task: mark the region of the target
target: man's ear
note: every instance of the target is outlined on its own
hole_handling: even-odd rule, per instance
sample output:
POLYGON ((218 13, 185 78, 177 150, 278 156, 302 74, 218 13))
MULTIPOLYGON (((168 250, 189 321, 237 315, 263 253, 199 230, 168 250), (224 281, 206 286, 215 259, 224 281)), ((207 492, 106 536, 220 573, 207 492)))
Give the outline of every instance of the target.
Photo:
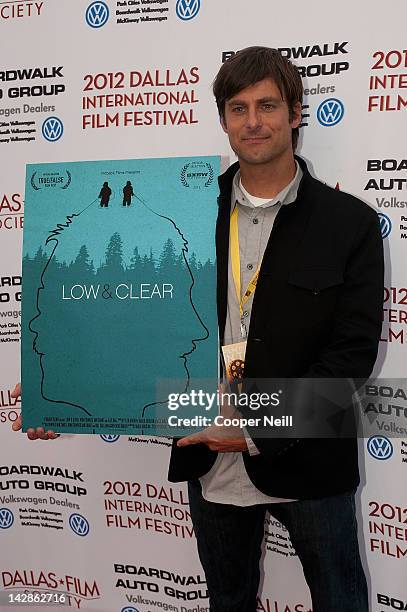
POLYGON ((225 115, 220 115, 220 123, 224 132, 227 133, 228 133, 226 122, 224 116, 225 115))
POLYGON ((292 128, 296 128, 300 125, 302 118, 302 105, 300 102, 296 102, 293 107, 292 116, 291 126, 292 128))

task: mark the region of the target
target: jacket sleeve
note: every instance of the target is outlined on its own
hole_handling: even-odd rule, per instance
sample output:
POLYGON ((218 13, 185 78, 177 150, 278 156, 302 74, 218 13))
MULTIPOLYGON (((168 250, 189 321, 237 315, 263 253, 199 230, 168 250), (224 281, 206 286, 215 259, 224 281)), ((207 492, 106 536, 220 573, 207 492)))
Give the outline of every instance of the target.
POLYGON ((320 353, 318 361, 310 365, 304 377, 358 378, 361 385, 370 376, 376 360, 382 325, 382 318, 384 283, 384 266, 383 245, 378 215, 369 211, 368 219, 360 227, 346 265, 344 276, 344 287, 338 302, 332 329, 331 341, 320 353))
MULTIPOLYGON (((286 396, 286 414, 313 414, 314 423, 319 423, 314 429, 311 422, 310 431, 317 431, 319 426, 326 436, 326 418, 343 416, 352 409, 351 421, 346 421, 353 426, 352 396, 356 389, 362 385, 371 374, 376 360, 381 332, 384 282, 384 267, 383 244, 378 216, 372 209, 363 209, 364 214, 354 238, 344 269, 344 283, 336 305, 330 340, 320 352, 316 361, 312 363, 299 379, 293 382, 286 396)), ((271 457, 284 453, 299 442, 302 438, 269 438, 262 436, 261 430, 247 427, 247 431, 262 455, 271 457)))

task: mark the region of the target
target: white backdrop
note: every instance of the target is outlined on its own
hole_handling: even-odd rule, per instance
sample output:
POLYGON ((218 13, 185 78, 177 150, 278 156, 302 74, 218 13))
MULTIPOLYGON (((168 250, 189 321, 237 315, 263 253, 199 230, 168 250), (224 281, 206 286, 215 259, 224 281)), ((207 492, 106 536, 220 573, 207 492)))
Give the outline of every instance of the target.
MULTIPOLYGON (((383 332, 376 374, 400 379, 405 373, 407 334, 407 286, 404 273, 407 231, 407 168, 405 144, 407 101, 407 54, 404 34, 407 9, 404 0, 394 0, 388 13, 381 2, 331 4, 318 0, 306 4, 295 1, 279 6, 266 0, 107 0, 103 3, 89 0, 12 1, 0 3, 0 154, 0 357, 0 585, 4 602, 13 588, 68 593, 69 607, 103 612, 208 611, 207 589, 197 556, 184 485, 171 485, 166 481, 169 441, 123 436, 118 440, 87 436, 64 436, 54 442, 29 442, 24 435, 12 434, 11 425, 21 407, 8 395, 19 377, 20 287, 25 163, 40 162, 220 154, 234 160, 220 127, 210 85, 222 61, 233 51, 254 44, 279 47, 301 67, 306 93, 299 151, 318 178, 364 199, 381 214, 387 266, 383 332)), ((376 445, 360 440, 362 484, 358 498, 361 546, 371 594, 371 610, 378 612, 407 609, 406 570, 407 543, 406 440, 380 438, 381 456, 376 445)), ((285 529, 272 519, 265 526, 265 572, 257 610, 268 612, 305 612, 311 609, 309 592, 285 529)), ((386 398, 376 397, 378 410, 391 406, 381 418, 381 434, 406 420, 386 398)), ((18 609, 7 603, 5 609, 18 609)))

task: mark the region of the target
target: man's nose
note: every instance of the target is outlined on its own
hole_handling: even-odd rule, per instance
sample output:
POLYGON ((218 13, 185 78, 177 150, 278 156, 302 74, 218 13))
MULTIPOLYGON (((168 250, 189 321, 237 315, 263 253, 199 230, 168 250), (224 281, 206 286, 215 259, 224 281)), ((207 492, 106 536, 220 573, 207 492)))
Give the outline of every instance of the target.
POLYGON ((255 106, 251 107, 249 105, 247 112, 247 114, 246 119, 247 117, 246 126, 250 129, 256 129, 260 127, 261 125, 261 114, 257 108, 255 106))

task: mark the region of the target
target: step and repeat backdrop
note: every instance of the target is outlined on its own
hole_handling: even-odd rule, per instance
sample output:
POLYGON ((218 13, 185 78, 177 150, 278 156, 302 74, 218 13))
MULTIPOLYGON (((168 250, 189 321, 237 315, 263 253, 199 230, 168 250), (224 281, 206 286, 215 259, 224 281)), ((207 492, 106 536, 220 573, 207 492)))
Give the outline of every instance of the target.
MULTIPOLYGON (((262 0, 75 0, 9 1, 0 2, 0 353, 0 592, 3 609, 17 609, 16 592, 51 594, 54 605, 63 600, 69 608, 99 612, 208 612, 207 585, 197 556, 185 485, 170 485, 166 479, 170 443, 169 439, 137 436, 65 435, 54 441, 29 442, 24 435, 10 430, 22 407, 9 394, 20 377, 21 268, 25 173, 27 163, 211 155, 221 155, 227 164, 234 160, 220 126, 210 86, 221 63, 240 49, 254 44, 276 47, 299 67, 304 80, 305 94, 299 152, 309 163, 314 176, 367 201, 380 215, 386 258, 386 280, 383 301, 383 329, 375 376, 393 380, 391 384, 378 381, 368 389, 371 400, 365 409, 373 414, 377 429, 369 439, 360 440, 362 483, 357 497, 361 549, 369 584, 372 612, 407 609, 406 571, 407 559, 407 458, 405 373, 407 350, 407 285, 405 273, 407 234, 407 157, 405 142, 407 107, 407 53, 405 33, 407 10, 404 0, 394 0, 386 14, 380 1, 372 0, 368 9, 359 3, 293 2, 281 5, 262 0)), ((284 526, 271 517, 265 523, 264 568, 257 610, 265 612, 311 612, 312 605, 301 567, 284 526)), ((33 189, 57 191, 66 187, 70 173, 27 177, 33 189)))

